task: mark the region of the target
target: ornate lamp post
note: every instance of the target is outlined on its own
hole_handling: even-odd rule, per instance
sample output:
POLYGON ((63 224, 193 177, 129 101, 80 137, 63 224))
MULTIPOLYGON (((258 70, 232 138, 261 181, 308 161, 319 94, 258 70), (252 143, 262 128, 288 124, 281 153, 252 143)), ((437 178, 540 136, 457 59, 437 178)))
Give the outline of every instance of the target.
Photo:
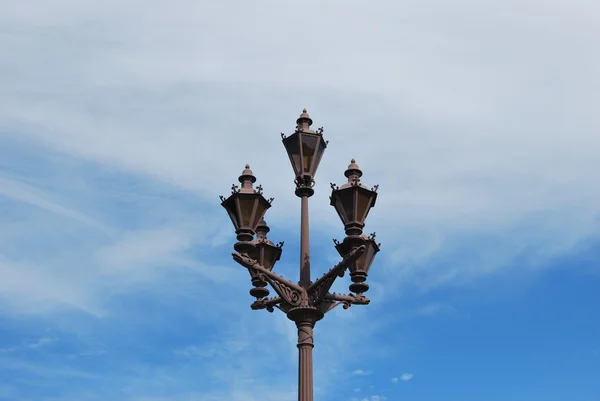
POLYGON ((248 164, 239 179, 241 188, 233 184, 231 195, 227 198, 221 196, 222 205, 227 211, 235 228, 238 242, 233 246, 236 251, 232 255, 236 262, 248 269, 253 287, 249 293, 257 299, 250 307, 255 310, 265 309, 272 313, 276 308, 284 312, 290 320, 294 321, 298 329, 299 366, 298 401, 313 401, 313 370, 312 355, 314 325, 328 312, 340 304, 346 309, 354 304, 365 305, 371 301, 363 295, 369 288, 365 281, 380 245, 375 242, 375 234, 363 235, 365 220, 377 197, 377 186, 369 189, 359 182, 362 172, 353 159, 345 173, 349 181, 340 187, 332 184, 331 205, 335 208, 345 227, 346 238, 341 242, 334 240, 336 249, 343 259, 316 281, 311 281, 310 266, 308 200, 314 193, 314 176, 327 145, 323 137, 323 129, 311 130, 312 120, 305 109, 298 119, 295 132, 288 137, 281 133, 282 139, 295 173, 296 195, 301 198, 301 227, 300 272, 299 282, 295 283, 272 272, 274 265, 281 255, 283 242, 276 245, 266 238, 269 229, 263 218, 273 199, 266 200, 263 196, 261 186, 253 187, 256 180, 248 164), (350 270, 351 281, 350 294, 338 294, 328 292, 338 277, 343 277, 346 269, 350 270), (267 283, 276 291, 277 297, 268 298, 270 292, 267 283))

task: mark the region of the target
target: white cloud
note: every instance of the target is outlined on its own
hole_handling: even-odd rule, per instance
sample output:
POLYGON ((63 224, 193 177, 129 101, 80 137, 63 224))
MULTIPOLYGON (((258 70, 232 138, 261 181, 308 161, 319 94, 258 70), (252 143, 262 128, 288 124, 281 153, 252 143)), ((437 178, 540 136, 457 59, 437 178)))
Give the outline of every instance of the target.
POLYGON ((358 370, 353 371, 353 374, 356 375, 368 375, 372 374, 372 371, 368 370, 356 369, 358 370))
MULTIPOLYGON (((495 4, 475 5, 480 19, 468 19, 464 10, 474 4, 461 0, 450 9, 444 1, 433 1, 444 16, 444 24, 430 23, 429 5, 384 3, 375 6, 353 1, 332 9, 312 1, 304 3, 305 10, 313 10, 312 31, 288 25, 289 10, 277 3, 259 6, 236 2, 240 14, 228 15, 227 30, 220 23, 230 6, 183 1, 178 7, 139 7, 138 1, 124 4, 111 0, 97 4, 58 0, 50 7, 40 1, 14 6, 0 17, 6 31, 2 38, 4 69, 0 82, 5 89, 0 97, 2 135, 10 135, 112 168, 157 179, 195 192, 200 198, 213 201, 215 192, 226 192, 246 162, 250 162, 269 196, 276 196, 275 207, 268 213, 280 227, 296 221, 289 214, 297 213, 288 163, 278 139, 278 131, 290 131, 301 108, 306 106, 331 142, 317 177, 317 192, 311 207, 315 222, 336 219, 327 201, 327 182, 343 180, 342 171, 353 156, 365 170, 365 184, 381 183, 379 202, 368 223, 378 230, 393 279, 427 288, 466 281, 504 268, 514 255, 534 245, 541 260, 569 249, 597 229, 594 218, 599 212, 600 189, 591 184, 599 167, 597 158, 599 122, 593 117, 599 103, 594 75, 598 56, 588 51, 598 33, 597 15, 584 2, 571 2, 568 9, 537 0, 506 3, 501 17, 495 17, 495 4), (494 234, 498 239, 493 247, 474 251, 468 260, 450 269, 422 265, 436 253, 443 252, 457 233, 494 234), (532 28, 527 16, 539 9, 548 17, 532 28), (301 43, 315 58, 297 58, 297 48, 290 43, 301 43), (246 10, 258 18, 251 31, 244 29, 246 10), (351 28, 341 21, 356 14, 365 16, 351 28), (350 64, 344 60, 359 47, 362 56, 350 64), (576 74, 567 60, 579 60, 576 74), (398 25, 398 18, 412 22, 398 25), (286 32, 273 38, 272 31, 286 32), (190 40, 202 36, 212 40, 190 40)), ((45 203, 57 213, 67 212, 45 203)))
POLYGON ((102 350, 85 350, 80 352, 76 355, 80 356, 89 357, 97 356, 101 356, 106 354, 106 351, 102 350))
POLYGON ((401 376, 401 380, 405 381, 409 381, 413 379, 414 375, 410 373, 405 373, 401 376))
POLYGON ((53 343, 54 343, 58 340, 56 338, 44 337, 41 338, 33 342, 27 344, 28 349, 29 348, 39 348, 47 345, 53 343))
POLYGON ((68 208, 49 200, 45 194, 26 184, 13 180, 0 177, 0 196, 2 196, 26 203, 80 222, 100 230, 107 231, 106 227, 90 218, 84 214, 70 208, 68 208))
POLYGON ((430 303, 417 308, 413 313, 413 315, 418 316, 426 316, 424 317, 431 316, 441 314, 448 314, 457 312, 455 308, 450 305, 445 304, 441 303, 430 303))
POLYGON ((393 383, 396 383, 400 380, 396 377, 395 377, 391 379, 392 384, 393 383))
POLYGON ((385 396, 373 395, 372 396, 364 398, 360 401, 386 401, 387 399, 385 396))

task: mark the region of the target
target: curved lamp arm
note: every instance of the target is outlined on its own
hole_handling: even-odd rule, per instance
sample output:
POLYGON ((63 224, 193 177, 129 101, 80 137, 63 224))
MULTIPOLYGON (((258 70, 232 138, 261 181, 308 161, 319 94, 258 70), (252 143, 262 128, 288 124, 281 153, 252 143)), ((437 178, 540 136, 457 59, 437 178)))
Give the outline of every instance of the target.
POLYGON ((259 265, 257 261, 251 258, 246 255, 234 252, 232 253, 233 259, 241 265, 257 273, 267 282, 272 286, 275 291, 283 300, 291 305, 298 306, 302 300, 307 299, 306 290, 298 285, 274 273, 260 265, 259 265))
POLYGON ((345 269, 359 258, 366 250, 366 246, 362 245, 361 246, 353 248, 341 261, 316 281, 308 287, 307 291, 309 298, 314 305, 318 304, 324 298, 335 281, 337 277, 343 277, 345 269))

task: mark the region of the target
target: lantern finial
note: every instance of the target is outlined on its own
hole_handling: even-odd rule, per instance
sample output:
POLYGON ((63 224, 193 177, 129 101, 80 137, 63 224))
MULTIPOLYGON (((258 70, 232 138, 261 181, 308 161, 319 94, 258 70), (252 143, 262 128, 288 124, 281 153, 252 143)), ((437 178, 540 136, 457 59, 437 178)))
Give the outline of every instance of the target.
POLYGON ((306 108, 304 108, 302 113, 297 120, 297 129, 303 132, 315 132, 309 129, 312 124, 313 122, 308 113, 306 108))
POLYGON ((270 230, 263 217, 259 223, 256 229, 257 239, 263 238, 266 239, 266 235, 270 230))
POLYGON ((242 184, 240 191, 242 193, 250 193, 254 192, 252 184, 256 182, 256 178, 250 168, 249 164, 246 164, 244 169, 242 173, 237 180, 242 184))

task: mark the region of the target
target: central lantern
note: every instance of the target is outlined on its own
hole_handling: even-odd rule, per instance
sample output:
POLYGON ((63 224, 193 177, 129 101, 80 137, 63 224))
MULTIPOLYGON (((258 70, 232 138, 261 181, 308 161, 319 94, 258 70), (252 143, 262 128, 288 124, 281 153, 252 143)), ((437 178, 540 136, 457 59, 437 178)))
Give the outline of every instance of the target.
POLYGON ((296 131, 288 137, 282 134, 282 141, 285 147, 293 168, 297 182, 300 186, 313 188, 314 178, 327 144, 322 135, 322 128, 318 129, 316 132, 310 129, 313 121, 308 114, 306 108, 297 120, 296 131))

